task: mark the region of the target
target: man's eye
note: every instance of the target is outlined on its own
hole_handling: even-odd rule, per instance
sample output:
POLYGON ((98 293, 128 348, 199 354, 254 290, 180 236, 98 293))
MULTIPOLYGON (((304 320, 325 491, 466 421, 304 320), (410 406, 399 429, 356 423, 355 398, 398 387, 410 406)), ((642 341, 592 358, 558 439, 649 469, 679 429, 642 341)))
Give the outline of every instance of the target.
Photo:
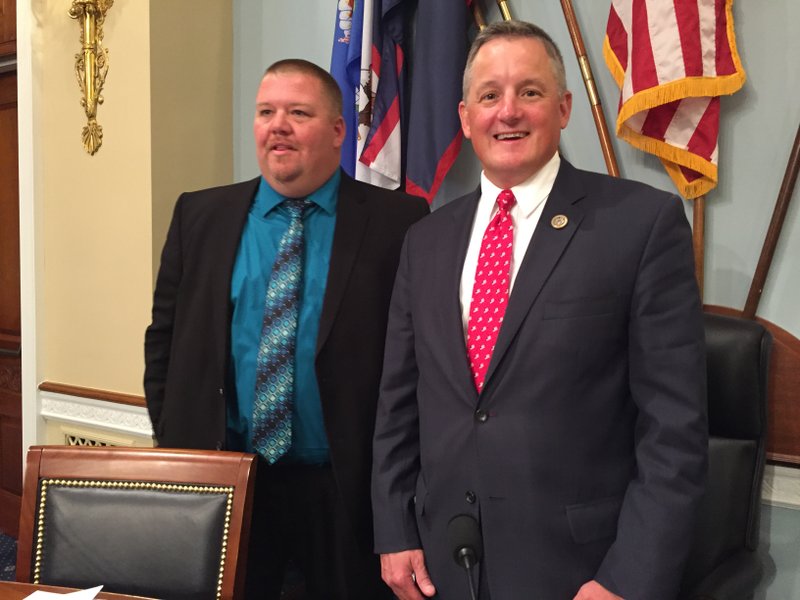
POLYGON ((481 102, 482 101, 489 101, 494 100, 497 98, 497 94, 493 92, 489 92, 484 94, 480 97, 481 102))
POLYGON ((538 91, 534 90, 525 90, 522 95, 529 98, 538 96, 540 95, 538 91))

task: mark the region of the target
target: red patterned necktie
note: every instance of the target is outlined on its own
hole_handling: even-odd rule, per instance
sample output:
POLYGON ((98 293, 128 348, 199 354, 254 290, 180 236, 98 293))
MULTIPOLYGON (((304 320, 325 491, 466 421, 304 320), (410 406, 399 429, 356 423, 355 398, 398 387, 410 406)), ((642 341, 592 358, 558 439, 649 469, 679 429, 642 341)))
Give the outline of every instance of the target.
POLYGON ((478 259, 468 321, 467 344, 468 356, 476 388, 480 394, 506 308, 509 294, 510 270, 513 248, 513 222, 509 212, 516 200, 511 190, 505 189, 497 197, 498 210, 490 222, 483 236, 478 259))

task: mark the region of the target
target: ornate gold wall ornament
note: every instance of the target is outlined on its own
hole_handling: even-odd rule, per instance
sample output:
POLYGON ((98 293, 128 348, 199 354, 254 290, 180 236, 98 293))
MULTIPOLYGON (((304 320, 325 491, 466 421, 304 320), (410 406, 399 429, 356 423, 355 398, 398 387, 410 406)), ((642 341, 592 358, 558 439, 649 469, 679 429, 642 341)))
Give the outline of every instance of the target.
POLYGON ((103 103, 102 90, 108 69, 108 50, 102 45, 103 33, 103 25, 106 13, 115 0, 74 0, 68 13, 71 18, 79 20, 81 27, 80 41, 83 51, 75 55, 75 71, 82 94, 81 104, 84 108, 88 122, 82 133, 83 146, 90 155, 95 154, 102 144, 102 128, 96 121, 98 105, 103 103))

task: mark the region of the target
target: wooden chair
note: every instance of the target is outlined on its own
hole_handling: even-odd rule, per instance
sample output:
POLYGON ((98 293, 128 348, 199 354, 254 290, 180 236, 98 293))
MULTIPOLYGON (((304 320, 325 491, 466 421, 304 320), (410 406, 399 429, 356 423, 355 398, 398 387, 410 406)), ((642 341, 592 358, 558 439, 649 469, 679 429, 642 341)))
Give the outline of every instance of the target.
POLYGON ((244 598, 244 580, 256 465, 254 455, 236 452, 133 448, 39 446, 29 449, 23 490, 16 574, 18 581, 81 588, 104 585, 104 591, 175 600, 230 600, 244 598))

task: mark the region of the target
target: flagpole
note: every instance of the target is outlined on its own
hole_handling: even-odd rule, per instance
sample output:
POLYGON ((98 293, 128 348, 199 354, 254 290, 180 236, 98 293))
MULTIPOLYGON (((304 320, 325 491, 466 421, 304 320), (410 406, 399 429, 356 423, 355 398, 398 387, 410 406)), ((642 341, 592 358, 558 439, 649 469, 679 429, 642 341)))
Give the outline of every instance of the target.
POLYGON ((506 0, 497 0, 497 4, 499 8, 504 21, 512 20, 513 18, 509 7, 506 0))
POLYGON ((572 4, 571 0, 560 0, 567 25, 574 48, 591 107, 592 114, 598 134, 601 148, 609 175, 616 177, 620 175, 618 165, 600 100, 578 22, 572 4))
POLYGON ((768 230, 742 315, 745 319, 754 319, 771 264, 795 185, 800 167, 800 125, 798 129, 789 159, 768 230))
POLYGON ((483 30, 487 25, 480 4, 477 0, 473 0, 470 4, 471 4, 472 13, 475 24, 479 30, 483 30))
POLYGON ((695 274, 702 299, 704 287, 704 242, 705 220, 705 196, 701 195, 693 200, 693 216, 692 223, 693 243, 695 266, 695 274))

